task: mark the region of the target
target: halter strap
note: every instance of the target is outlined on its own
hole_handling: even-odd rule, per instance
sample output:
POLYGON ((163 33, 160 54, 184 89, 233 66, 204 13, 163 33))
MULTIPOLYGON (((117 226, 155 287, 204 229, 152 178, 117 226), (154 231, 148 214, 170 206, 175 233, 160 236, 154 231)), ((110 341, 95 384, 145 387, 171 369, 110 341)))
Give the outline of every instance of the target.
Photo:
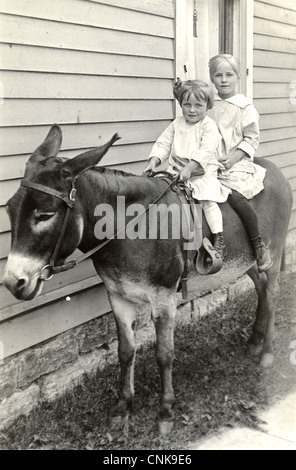
MULTIPOLYGON (((54 264, 64 237, 65 232, 67 227, 71 209, 73 208, 76 192, 76 190, 74 186, 74 182, 72 182, 72 188, 70 192, 69 196, 63 193, 59 192, 54 189, 47 186, 23 179, 20 184, 24 187, 29 189, 33 189, 58 198, 67 204, 66 210, 61 231, 54 250, 49 262, 49 264, 43 267, 40 273, 40 279, 47 280, 51 278, 54 273, 55 269, 54 264), (44 273, 46 269, 50 269, 50 275, 46 278, 44 273)), ((70 267, 70 263, 66 263, 68 269, 75 266, 75 263, 72 262, 70 267)), ((62 267, 66 265, 60 266, 62 267)))
POLYGON ((72 208, 74 203, 76 190, 73 185, 70 193, 69 196, 65 193, 59 192, 54 189, 41 184, 26 180, 22 179, 20 184, 24 187, 37 190, 47 194, 51 195, 60 199, 66 203, 68 207, 72 208))

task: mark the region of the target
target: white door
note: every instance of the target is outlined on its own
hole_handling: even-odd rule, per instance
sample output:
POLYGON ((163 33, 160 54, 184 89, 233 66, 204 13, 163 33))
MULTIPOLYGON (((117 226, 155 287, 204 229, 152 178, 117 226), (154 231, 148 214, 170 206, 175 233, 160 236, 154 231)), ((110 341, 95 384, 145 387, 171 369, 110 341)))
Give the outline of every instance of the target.
POLYGON ((231 53, 241 62, 241 70, 240 91, 252 99, 253 79, 252 71, 253 55, 253 0, 176 0, 176 77, 180 77, 182 80, 198 78, 209 82, 208 65, 209 59, 213 56, 220 53, 231 53))

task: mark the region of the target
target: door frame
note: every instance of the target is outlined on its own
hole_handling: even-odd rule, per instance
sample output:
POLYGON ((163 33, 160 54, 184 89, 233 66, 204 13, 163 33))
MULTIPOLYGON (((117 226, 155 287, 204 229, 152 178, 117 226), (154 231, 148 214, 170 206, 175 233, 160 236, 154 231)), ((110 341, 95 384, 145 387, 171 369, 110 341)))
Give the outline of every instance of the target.
MULTIPOLYGON (((233 9, 233 55, 239 59, 241 66, 241 75, 238 92, 245 94, 251 101, 253 98, 253 32, 254 10, 254 0, 234 0, 233 9)), ((180 70, 184 70, 184 66, 188 60, 186 56, 186 41, 187 17, 186 4, 191 5, 193 0, 175 0, 175 78, 180 70)), ((219 0, 208 0, 213 9, 213 2, 217 1, 217 8, 219 8, 219 0)), ((216 48, 218 55, 219 51, 219 41, 217 41, 216 48)), ((210 15, 209 22, 211 17, 210 15)))

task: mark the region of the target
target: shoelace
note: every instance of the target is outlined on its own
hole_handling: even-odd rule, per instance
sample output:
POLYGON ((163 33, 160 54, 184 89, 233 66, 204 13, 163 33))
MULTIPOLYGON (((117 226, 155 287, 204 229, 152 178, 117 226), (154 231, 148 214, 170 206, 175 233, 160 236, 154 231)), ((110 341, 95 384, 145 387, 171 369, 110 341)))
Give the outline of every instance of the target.
POLYGON ((219 237, 216 242, 215 244, 216 250, 217 248, 220 249, 224 248, 224 243, 223 239, 219 237))

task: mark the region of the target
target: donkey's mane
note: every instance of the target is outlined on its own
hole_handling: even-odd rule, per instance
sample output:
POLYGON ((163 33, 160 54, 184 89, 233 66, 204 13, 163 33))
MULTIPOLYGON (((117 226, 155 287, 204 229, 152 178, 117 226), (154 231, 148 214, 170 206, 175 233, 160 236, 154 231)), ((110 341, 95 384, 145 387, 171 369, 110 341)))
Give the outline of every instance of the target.
POLYGON ((91 170, 98 172, 99 172, 102 174, 118 176, 126 177, 135 176, 139 176, 132 173, 126 172, 122 170, 113 169, 106 167, 92 167, 91 170))

